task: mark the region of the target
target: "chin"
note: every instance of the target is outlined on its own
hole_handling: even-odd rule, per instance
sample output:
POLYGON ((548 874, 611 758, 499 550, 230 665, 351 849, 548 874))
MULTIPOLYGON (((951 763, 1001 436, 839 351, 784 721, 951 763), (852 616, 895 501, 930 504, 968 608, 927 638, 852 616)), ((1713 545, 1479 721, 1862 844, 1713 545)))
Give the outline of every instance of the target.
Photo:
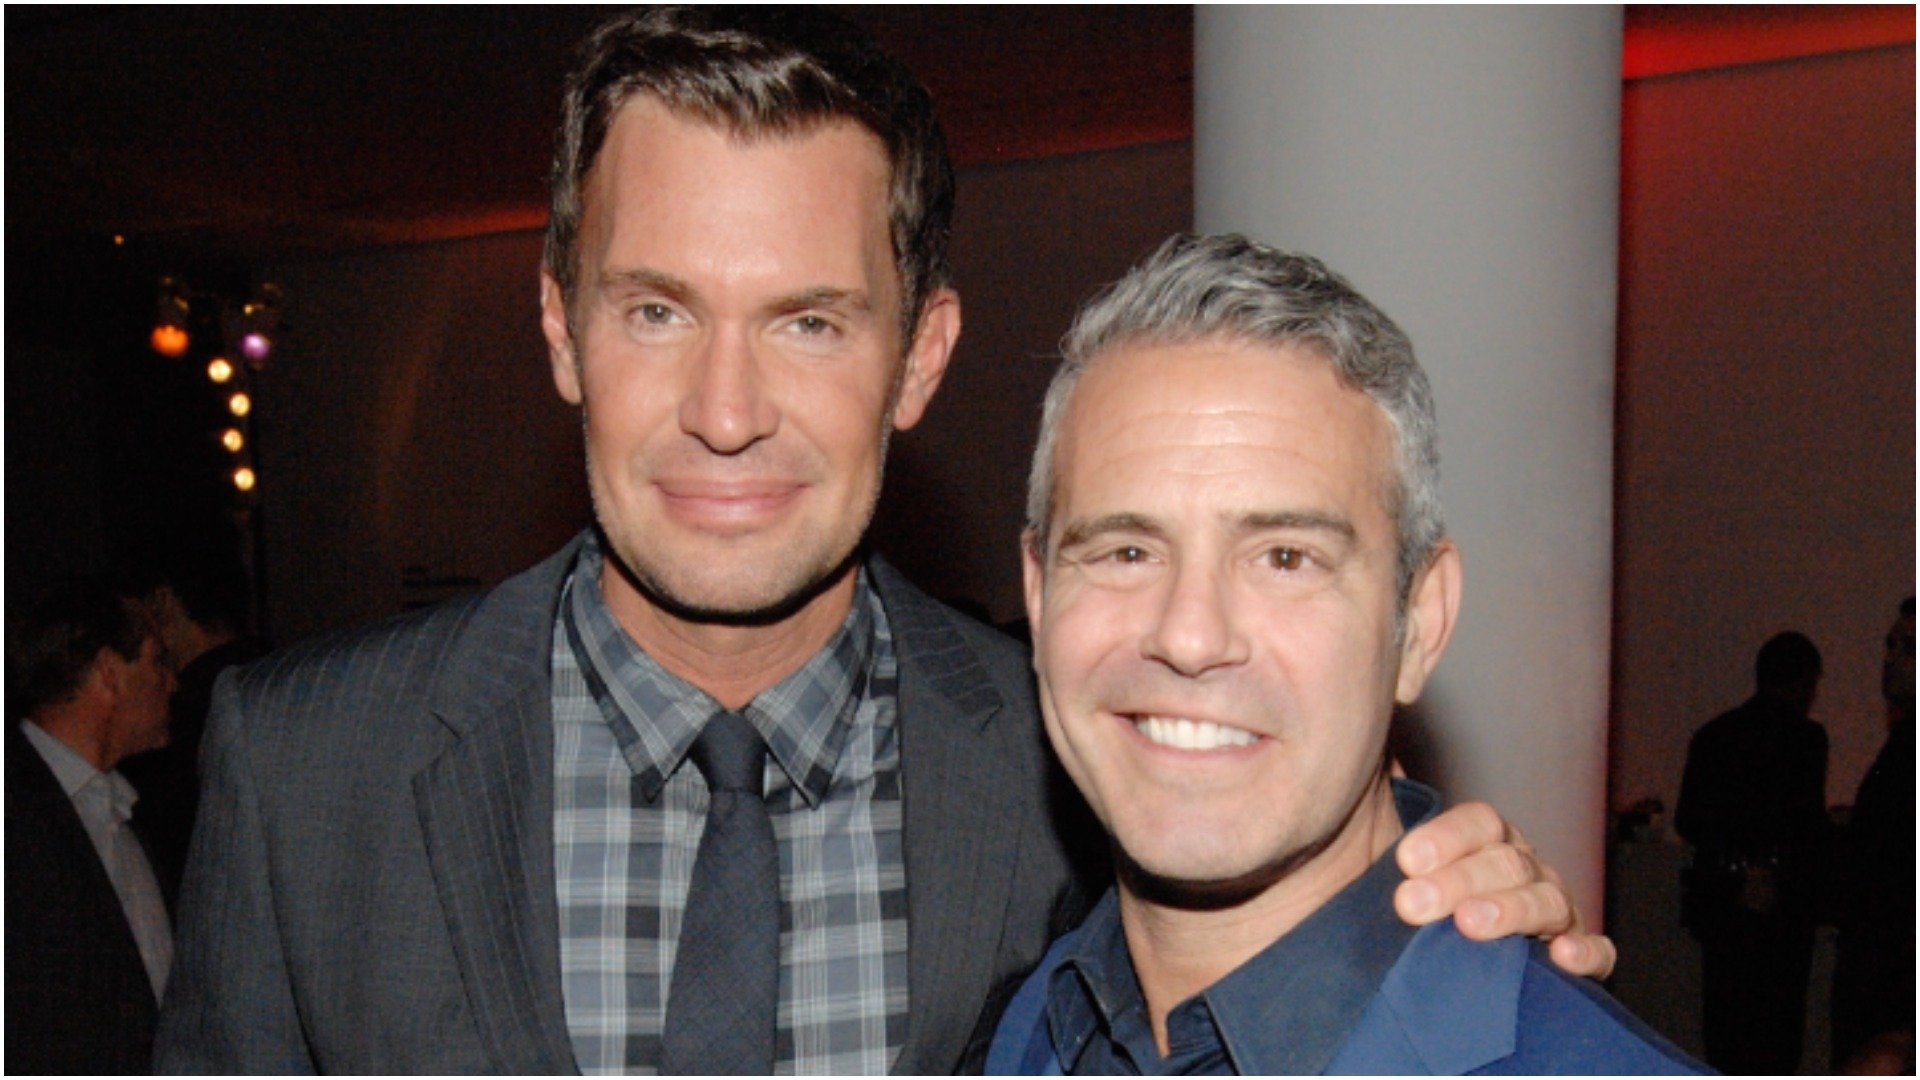
POLYGON ((1260 894, 1326 849, 1332 836, 1312 840, 1290 833, 1246 836, 1245 818, 1239 818, 1240 828, 1224 823, 1197 824, 1177 830, 1155 829, 1151 836, 1121 837, 1116 844, 1119 875, 1136 896, 1164 906, 1194 909, 1232 908, 1260 894))
POLYGON ((623 556, 620 561, 630 580, 654 605, 675 616, 692 622, 766 626, 792 616, 850 571, 858 555, 856 547, 832 562, 825 558, 801 565, 774 565, 750 574, 679 573, 673 568, 656 567, 623 556))
POLYGON ((1132 895, 1163 907, 1196 910, 1211 910, 1235 907, 1264 893, 1313 853, 1298 852, 1267 861, 1244 859, 1197 859, 1189 855, 1181 858, 1137 860, 1122 846, 1117 861, 1117 873, 1132 895))

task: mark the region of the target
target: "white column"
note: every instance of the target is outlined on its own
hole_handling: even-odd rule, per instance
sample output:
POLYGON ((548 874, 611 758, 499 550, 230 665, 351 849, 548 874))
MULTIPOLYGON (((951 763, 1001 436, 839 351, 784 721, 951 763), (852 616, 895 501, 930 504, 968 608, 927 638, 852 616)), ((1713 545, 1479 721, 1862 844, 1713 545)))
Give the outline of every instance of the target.
POLYGON ((1619 8, 1335 8, 1201 7, 1196 12, 1195 218, 1200 232, 1234 231, 1322 257, 1394 317, 1409 334, 1434 383, 1441 423, 1444 507, 1467 566, 1462 622, 1421 707, 1408 767, 1455 799, 1485 798, 1516 822, 1566 876, 1584 913, 1602 912, 1611 586, 1614 350, 1621 68, 1619 8))

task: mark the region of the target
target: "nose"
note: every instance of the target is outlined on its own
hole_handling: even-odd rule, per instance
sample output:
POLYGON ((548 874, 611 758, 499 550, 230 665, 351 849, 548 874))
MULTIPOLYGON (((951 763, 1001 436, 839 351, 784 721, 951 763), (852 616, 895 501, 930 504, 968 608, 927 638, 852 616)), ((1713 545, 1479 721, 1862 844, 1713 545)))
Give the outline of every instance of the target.
POLYGON ((1249 655, 1248 643, 1236 617, 1231 587, 1221 574, 1206 567, 1176 566, 1166 578, 1154 620, 1142 642, 1143 654, 1186 677, 1198 677, 1214 670, 1243 663, 1249 655))
POLYGON ((715 330, 699 353, 691 358, 692 366, 688 386, 679 409, 680 429, 704 443, 714 454, 736 454, 777 431, 781 413, 766 387, 761 362, 745 332, 723 327, 715 330))

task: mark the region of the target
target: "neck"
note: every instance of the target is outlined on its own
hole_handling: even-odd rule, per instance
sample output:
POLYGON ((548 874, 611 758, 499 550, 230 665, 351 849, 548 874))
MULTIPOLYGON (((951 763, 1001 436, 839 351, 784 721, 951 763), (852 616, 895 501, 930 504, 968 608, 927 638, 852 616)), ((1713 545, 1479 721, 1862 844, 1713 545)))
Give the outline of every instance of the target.
POLYGON ((108 736, 107 725, 81 703, 72 701, 41 708, 28 719, 80 756, 100 772, 106 772, 114 768, 121 756, 108 736))
POLYGON ((1166 1019, 1174 1007, 1212 986, 1289 932, 1367 870, 1403 833, 1385 773, 1372 783, 1331 842, 1322 851, 1289 870, 1246 900, 1228 907, 1186 906, 1145 898, 1121 875, 1119 891, 1120 915, 1134 969, 1145 998, 1157 1047, 1163 1056, 1168 1052, 1166 1019))
POLYGON ((601 574, 601 590, 616 620, 638 646, 670 672, 713 697, 725 708, 737 710, 806 664, 829 641, 847 617, 856 589, 857 564, 850 564, 840 576, 789 615, 771 623, 750 625, 698 621, 681 617, 657 606, 609 563, 601 574))

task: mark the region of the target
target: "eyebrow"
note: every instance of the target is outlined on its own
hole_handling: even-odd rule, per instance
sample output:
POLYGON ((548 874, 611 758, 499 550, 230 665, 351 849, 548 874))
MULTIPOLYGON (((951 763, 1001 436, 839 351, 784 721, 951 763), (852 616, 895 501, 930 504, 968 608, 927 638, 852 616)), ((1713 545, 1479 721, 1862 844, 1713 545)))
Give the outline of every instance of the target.
POLYGON ((790 311, 820 307, 842 307, 862 312, 871 311, 870 297, 864 292, 823 286, 805 290, 776 299, 769 305, 770 309, 778 311, 790 311))
MULTIPOLYGON (((1329 533, 1350 544, 1357 540, 1357 530, 1349 520, 1339 515, 1309 511, 1250 512, 1234 519, 1230 525, 1236 534, 1245 535, 1276 529, 1304 530, 1329 533)), ((1167 528, 1153 517, 1133 512, 1118 512, 1080 521, 1069 522, 1063 529, 1057 548, 1064 549, 1079 545, 1099 537, 1116 533, 1132 533, 1158 539, 1167 536, 1167 528)))
MULTIPOLYGON (((645 268, 630 268, 603 272, 599 281, 603 290, 638 290, 655 292, 677 301, 685 301, 697 293, 690 283, 666 273, 645 268)), ((778 297, 765 306, 771 311, 786 312, 822 307, 843 307, 862 312, 871 311, 871 300, 865 292, 825 286, 821 286, 778 297)))
POLYGON ((1243 535, 1258 532, 1277 529, 1305 530, 1331 533, 1350 543, 1357 541, 1357 530, 1347 518, 1338 515, 1311 511, 1286 511, 1244 514, 1234 522, 1235 531, 1243 535))
POLYGON ((1140 534, 1155 538, 1164 537, 1166 530, 1158 521, 1145 515, 1129 512, 1120 512, 1089 519, 1069 522, 1064 527, 1056 547, 1064 549, 1079 545, 1101 536, 1122 532, 1140 534))
POLYGON ((694 291, 688 283, 671 275, 645 268, 632 268, 605 271, 601 274, 599 284, 602 290, 644 290, 657 292, 674 299, 683 299, 694 291))

